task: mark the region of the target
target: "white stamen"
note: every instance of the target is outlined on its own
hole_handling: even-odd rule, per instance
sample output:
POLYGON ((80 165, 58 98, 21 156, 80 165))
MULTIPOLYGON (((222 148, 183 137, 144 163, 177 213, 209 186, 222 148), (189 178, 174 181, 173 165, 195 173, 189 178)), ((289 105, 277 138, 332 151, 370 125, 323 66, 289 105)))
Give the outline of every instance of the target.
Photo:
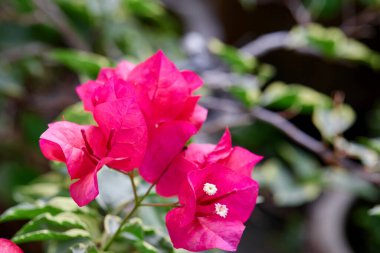
POLYGON ((215 184, 207 183, 205 183, 203 189, 203 190, 206 194, 210 196, 215 195, 218 189, 217 188, 215 184))
POLYGON ((226 218, 228 213, 228 209, 227 206, 219 203, 216 203, 215 206, 215 210, 216 214, 222 217, 222 218, 226 218))

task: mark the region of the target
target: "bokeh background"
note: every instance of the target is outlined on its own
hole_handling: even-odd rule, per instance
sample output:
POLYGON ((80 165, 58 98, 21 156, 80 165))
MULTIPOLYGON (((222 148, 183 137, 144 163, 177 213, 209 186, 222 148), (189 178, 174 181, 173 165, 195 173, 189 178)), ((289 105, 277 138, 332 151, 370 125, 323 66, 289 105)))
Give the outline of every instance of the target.
MULTIPOLYGON (((206 86, 200 91, 204 96, 201 103, 209 109, 209 119, 195 140, 216 142, 227 125, 231 126, 234 142, 266 157, 253 176, 262 184, 260 201, 250 219, 238 252, 292 253, 296 252, 319 253, 380 252, 380 217, 374 208, 379 201, 378 159, 380 147, 380 60, 380 1, 376 0, 126 0, 0 0, 0 213, 20 200, 27 189, 23 187, 37 177, 52 170, 39 151, 38 140, 48 123, 58 118, 67 107, 78 102, 75 87, 89 78, 95 78, 100 67, 112 65, 123 58, 137 63, 161 49, 182 68, 194 69, 203 77, 206 86), (352 171, 350 166, 326 162, 322 155, 307 147, 310 143, 299 144, 271 120, 272 113, 267 121, 248 111, 258 105, 279 115, 335 153, 336 157, 349 157, 350 162, 360 165, 352 171), (340 106, 344 102, 352 107, 353 111, 348 110, 347 131, 336 131, 330 139, 326 132, 336 124, 327 118, 317 121, 313 115, 316 107, 325 102, 340 106), (243 104, 248 110, 240 110, 243 104)), ((25 221, 0 223, 0 237, 11 238, 25 221)), ((26 252, 43 252, 40 243, 22 244, 26 252)), ((66 114, 74 113, 72 108, 66 114)))

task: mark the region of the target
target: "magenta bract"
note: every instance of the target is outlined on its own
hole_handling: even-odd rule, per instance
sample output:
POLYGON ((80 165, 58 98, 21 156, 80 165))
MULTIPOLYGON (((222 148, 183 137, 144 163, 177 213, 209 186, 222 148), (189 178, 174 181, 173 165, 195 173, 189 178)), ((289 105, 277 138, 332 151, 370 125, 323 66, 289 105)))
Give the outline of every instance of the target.
POLYGON ((263 158, 241 147, 232 147, 231 136, 229 130, 227 129, 217 145, 207 144, 190 144, 185 151, 184 151, 175 158, 168 169, 157 184, 157 193, 166 197, 177 195, 182 181, 186 180, 187 173, 192 170, 201 169, 209 165, 218 164, 237 172, 238 173, 250 177, 254 166, 263 158))
POLYGON ((218 164, 209 165, 202 169, 197 169, 192 171, 187 174, 187 179, 183 184, 179 193, 179 201, 182 206, 174 209, 167 214, 166 219, 168 231, 173 243, 176 248, 182 248, 193 251, 200 251, 215 248, 231 251, 235 251, 239 242, 244 229, 244 223, 249 217, 255 205, 258 192, 258 184, 249 177, 243 175, 218 164))
POLYGON ((8 239, 0 238, 0 252, 9 253, 23 253, 23 252, 16 244, 9 240, 8 239))

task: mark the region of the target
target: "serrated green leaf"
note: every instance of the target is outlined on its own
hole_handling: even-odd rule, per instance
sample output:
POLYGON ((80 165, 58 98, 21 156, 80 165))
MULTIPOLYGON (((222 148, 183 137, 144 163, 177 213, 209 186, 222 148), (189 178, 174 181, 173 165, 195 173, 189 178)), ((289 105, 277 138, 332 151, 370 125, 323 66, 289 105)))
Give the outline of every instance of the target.
POLYGON ((55 49, 49 53, 49 57, 54 60, 63 64, 74 71, 80 74, 86 75, 91 78, 95 79, 101 67, 105 67, 110 66, 110 62, 106 57, 92 53, 87 52, 68 49, 55 49))
POLYGON ((320 132, 323 137, 327 140, 331 140, 335 137, 341 134, 349 128, 354 122, 356 117, 355 113, 351 107, 345 104, 341 104, 331 109, 319 107, 315 109, 312 118, 314 124, 320 132))
POLYGON ((90 234, 86 231, 81 229, 72 229, 62 232, 51 231, 46 229, 42 230, 40 230, 27 233, 21 235, 17 235, 12 238, 12 242, 13 241, 18 244, 19 243, 23 243, 35 241, 57 240, 66 240, 78 238, 90 238, 90 234))
POLYGON ((48 213, 46 213, 38 216, 33 219, 26 224, 18 231, 16 235, 21 235, 35 231, 48 228, 49 229, 68 229, 75 228, 86 229, 86 224, 76 215, 72 213, 61 213, 56 215, 52 215, 48 213))
POLYGON ((82 102, 78 102, 78 103, 72 105, 68 107, 62 112, 58 118, 58 120, 62 120, 62 119, 79 124, 91 124, 96 125, 96 123, 91 113, 85 111, 83 107, 83 103, 82 102))

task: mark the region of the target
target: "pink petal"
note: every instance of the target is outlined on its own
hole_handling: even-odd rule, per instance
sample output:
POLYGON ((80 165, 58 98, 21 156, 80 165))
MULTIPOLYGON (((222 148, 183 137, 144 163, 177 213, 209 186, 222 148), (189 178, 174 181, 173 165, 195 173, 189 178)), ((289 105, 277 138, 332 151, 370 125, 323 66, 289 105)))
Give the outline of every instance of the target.
POLYGON ((134 64, 125 60, 121 61, 120 61, 116 68, 115 72, 118 77, 126 81, 129 74, 133 69, 135 66, 134 64))
POLYGON ((214 163, 218 161, 219 160, 226 158, 230 153, 232 149, 231 135, 229 129, 227 128, 224 133, 219 142, 216 146, 214 150, 208 155, 207 162, 210 163, 214 163))
POLYGON ((128 80, 131 84, 135 85, 139 100, 139 104, 146 117, 152 125, 174 119, 178 116, 183 109, 185 102, 191 91, 182 75, 171 61, 160 51, 145 61, 139 64, 133 69, 129 75, 128 80))
POLYGON ((93 99, 92 99, 94 91, 99 87, 103 85, 102 84, 98 82, 91 80, 83 84, 77 87, 76 86, 76 91, 81 100, 83 101, 84 109, 88 111, 93 111, 93 107, 94 107, 93 103, 93 99))
POLYGON ((66 162, 69 174, 70 174, 71 178, 78 178, 86 174, 94 168, 94 163, 83 150, 86 146, 81 131, 84 130, 85 134, 88 138, 87 139, 94 152, 98 157, 102 157, 105 152, 105 139, 100 129, 94 126, 83 126, 73 123, 65 121, 61 121, 49 125, 49 128, 40 136, 40 147, 42 152, 46 158, 63 162, 66 162))
POLYGON ((214 210, 214 206, 216 202, 228 206, 228 214, 226 218, 221 218, 216 215, 214 216, 222 220, 237 220, 244 222, 250 217, 255 205, 259 187, 256 181, 246 176, 244 176, 221 165, 217 164, 212 164, 200 170, 193 171, 188 174, 189 181, 191 182, 198 198, 202 197, 202 202, 209 202, 210 207, 206 206, 199 206, 197 210, 203 212, 209 210, 214 210), (204 183, 210 183, 216 185, 217 189, 218 189, 216 194, 212 196, 206 196, 203 190, 204 183), (217 199, 217 201, 210 201, 217 199), (225 196, 222 199, 221 196, 225 196))
POLYGON ((9 240, 8 239, 0 238, 0 246, 1 252, 8 253, 23 253, 23 252, 16 244, 9 240))
POLYGON ((243 175, 250 177, 252 173, 252 171, 255 165, 263 159, 263 157, 255 154, 246 149, 236 146, 238 147, 234 147, 231 153, 227 158, 222 161, 218 162, 221 164, 243 175))
POLYGON ((115 159, 110 163, 108 165, 113 168, 122 170, 126 172, 140 166, 146 149, 147 141, 147 129, 144 117, 137 104, 132 98, 126 98, 104 103, 97 106, 94 112, 94 117, 102 130, 109 140, 107 145, 109 149, 108 150, 107 157, 111 157, 115 159))
POLYGON ((182 75, 187 82, 190 89, 193 91, 197 89, 203 85, 203 81, 202 80, 195 72, 189 70, 185 70, 181 72, 182 74, 182 75))
POLYGON ((140 174, 146 181, 151 182, 156 181, 167 168, 177 154, 179 154, 182 149, 191 136, 196 133, 196 129, 191 123, 180 121, 172 121, 167 123, 162 124, 157 128, 151 130, 146 154, 140 169, 140 174))
POLYGON ((212 152, 215 148, 216 145, 210 144, 201 144, 191 143, 184 152, 184 154, 185 158, 201 167, 201 169, 206 161, 208 154, 212 152))
POLYGON ((164 173, 160 180, 157 182, 156 189, 156 193, 164 197, 169 197, 177 195, 183 183, 187 177, 187 173, 192 170, 197 169, 197 166, 183 157, 183 154, 180 154, 175 157, 173 161, 170 165, 168 170, 164 173))
POLYGON ((245 227, 243 223, 238 221, 225 221, 221 222, 212 218, 203 217, 195 219, 192 223, 181 226, 181 216, 182 214, 180 208, 176 208, 168 213, 166 217, 166 223, 170 237, 175 248, 182 248, 191 251, 202 251, 217 248, 228 251, 236 251, 245 227))
POLYGON ((187 99, 184 105, 184 107, 181 113, 177 118, 177 120, 182 120, 191 122, 193 125, 197 127, 197 129, 200 129, 207 117, 207 109, 206 109, 201 106, 197 105, 198 100, 199 102, 200 96, 192 96, 187 99))
MULTIPOLYGON (((98 168, 94 168, 94 170, 83 177, 82 177, 77 181, 74 183, 70 185, 70 194, 73 199, 78 205, 79 206, 84 206, 86 205, 96 198, 99 193, 98 187, 97 174, 98 168)), ((104 164, 101 164, 97 167, 101 166, 104 164)))

